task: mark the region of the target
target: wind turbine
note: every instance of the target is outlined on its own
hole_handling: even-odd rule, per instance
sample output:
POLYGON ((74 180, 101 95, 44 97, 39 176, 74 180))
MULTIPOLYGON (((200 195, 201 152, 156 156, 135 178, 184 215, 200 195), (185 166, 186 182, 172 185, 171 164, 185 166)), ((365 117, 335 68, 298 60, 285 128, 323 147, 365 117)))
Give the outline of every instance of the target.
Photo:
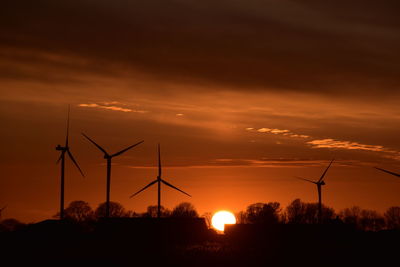
POLYGON ((86 135, 83 132, 82 135, 86 138, 92 143, 100 150, 104 153, 104 157, 107 161, 107 177, 106 198, 106 212, 105 217, 108 218, 110 214, 110 190, 111 170, 111 164, 112 158, 118 156, 136 146, 144 142, 143 140, 124 149, 116 153, 110 155, 109 153, 94 141, 86 135))
POLYGON ((57 165, 61 160, 61 176, 60 205, 60 220, 64 219, 64 186, 65 178, 64 180, 65 174, 65 154, 67 153, 69 157, 77 168, 83 177, 84 177, 84 175, 78 164, 70 151, 69 146, 69 122, 70 106, 68 106, 67 126, 65 146, 57 145, 56 150, 61 152, 61 154, 57 162, 57 165))
POLYGON ((333 158, 330 163, 323 173, 318 181, 314 181, 300 177, 295 177, 297 178, 314 184, 317 186, 318 194, 318 219, 319 223, 322 223, 322 186, 325 185, 324 178, 327 172, 334 160, 333 158))
POLYGON ((395 176, 400 177, 400 174, 389 171, 381 168, 376 167, 374 168, 379 170, 395 176))
POLYGON ((192 196, 190 195, 176 187, 169 183, 163 179, 162 178, 162 168, 161 163, 160 148, 160 144, 158 144, 158 174, 157 179, 153 181, 137 192, 130 196, 130 198, 134 197, 135 196, 149 187, 156 183, 158 183, 158 199, 157 214, 157 218, 160 218, 161 212, 160 210, 161 206, 161 183, 162 183, 174 189, 179 191, 184 194, 188 195, 190 197, 192 196))
POLYGON ((0 209, 0 222, 2 218, 2 214, 3 210, 8 206, 4 206, 4 207, 0 209))

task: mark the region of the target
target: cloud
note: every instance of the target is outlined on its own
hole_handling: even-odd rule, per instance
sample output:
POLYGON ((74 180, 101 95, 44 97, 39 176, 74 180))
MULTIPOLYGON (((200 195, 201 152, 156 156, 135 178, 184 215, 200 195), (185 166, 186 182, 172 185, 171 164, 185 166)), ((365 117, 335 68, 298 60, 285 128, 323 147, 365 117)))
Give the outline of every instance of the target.
POLYGON ((359 150, 363 150, 370 151, 379 152, 388 151, 383 146, 375 145, 370 145, 362 144, 355 142, 345 141, 341 141, 333 139, 319 139, 321 140, 316 140, 308 141, 307 143, 311 145, 314 148, 327 148, 338 149, 359 150))
POLYGON ((282 136, 296 138, 305 140, 305 143, 311 146, 311 148, 322 148, 335 149, 354 150, 358 150, 375 152, 379 152, 383 153, 382 157, 394 160, 400 160, 400 152, 396 150, 390 149, 382 145, 373 145, 363 144, 358 142, 346 141, 338 140, 330 138, 322 139, 316 139, 307 141, 306 139, 311 139, 315 138, 309 135, 298 134, 294 133, 289 130, 274 129, 268 128, 263 128, 255 129, 251 127, 248 127, 244 130, 257 133, 268 133, 280 135, 282 136))
MULTIPOLYGON (((288 168, 305 167, 326 166, 329 161, 323 160, 306 159, 296 158, 270 158, 272 159, 264 158, 259 159, 237 158, 219 158, 207 162, 201 161, 195 164, 177 164, 162 166, 165 168, 233 168, 231 167, 240 168, 281 168, 283 167, 288 168)), ((347 166, 374 166, 373 162, 360 161, 354 160, 336 160, 334 165, 347 166)), ((158 166, 148 165, 136 165, 134 166, 128 166, 129 168, 140 169, 156 169, 158 166)))
POLYGON ((396 150, 392 149, 379 145, 373 145, 363 144, 356 142, 347 141, 343 141, 332 139, 315 139, 317 140, 308 141, 307 144, 311 145, 312 148, 323 148, 334 149, 357 150, 361 150, 365 151, 378 152, 382 153, 383 158, 391 159, 396 161, 400 161, 400 152, 396 150))
POLYGON ((400 82, 398 74, 400 57, 397 49, 400 45, 400 28, 397 11, 397 1, 391 0, 375 1, 371 0, 359 1, 309 1, 305 0, 291 1, 261 1, 257 0, 239 1, 222 0, 184 1, 134 1, 122 0, 117 2, 84 0, 80 1, 59 0, 56 5, 52 0, 40 0, 38 4, 28 0, 10 1, 0 11, 0 42, 14 50, 7 54, 7 62, 16 62, 13 66, 2 66, 0 72, 9 78, 34 77, 45 81, 58 76, 59 70, 49 67, 60 64, 58 56, 65 55, 79 60, 65 64, 65 68, 78 74, 85 72, 107 73, 114 75, 121 72, 132 77, 136 70, 163 80, 203 82, 222 84, 237 90, 263 90, 329 93, 333 95, 364 92, 374 92, 379 95, 383 91, 397 93, 400 82), (52 58, 34 60, 37 53, 52 51, 52 58), (19 69, 19 62, 29 63, 31 68, 19 69), (19 51, 32 51, 22 55, 19 51), (84 10, 90 10, 89 17, 84 10))
POLYGON ((80 107, 97 108, 109 110, 125 112, 146 113, 149 111, 141 110, 136 110, 128 108, 118 107, 120 106, 111 105, 109 104, 114 104, 119 102, 113 101, 115 102, 105 102, 104 105, 94 103, 86 104, 81 104, 77 105, 80 107))
POLYGON ((262 128, 256 129, 252 127, 249 127, 245 128, 246 131, 262 133, 269 133, 277 135, 281 135, 289 137, 305 139, 310 137, 311 136, 300 134, 296 134, 286 129, 267 128, 262 128))
POLYGON ((309 135, 305 135, 299 134, 301 135, 297 134, 290 134, 290 137, 297 138, 302 138, 307 139, 305 138, 310 138, 310 136, 309 135))
MULTIPOLYGON (((288 130, 275 129, 265 128, 261 128, 257 130, 258 132, 263 133, 270 132, 268 133, 279 134, 283 134, 291 132, 288 130)), ((248 129, 252 129, 254 128, 250 128, 248 129)))

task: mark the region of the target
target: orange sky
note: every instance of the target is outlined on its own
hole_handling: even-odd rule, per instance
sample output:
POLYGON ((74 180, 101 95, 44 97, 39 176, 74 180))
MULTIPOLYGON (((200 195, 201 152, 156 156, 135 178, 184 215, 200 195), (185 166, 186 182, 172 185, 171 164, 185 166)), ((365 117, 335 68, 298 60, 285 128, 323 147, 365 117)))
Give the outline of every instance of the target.
POLYGON ((42 1, 36 6, 11 4, 0 12, 0 107, 2 151, 1 156, 0 205, 8 205, 2 216, 29 222, 49 218, 59 210, 59 166, 55 165, 58 155, 54 147, 64 141, 67 104, 71 105, 71 150, 87 176, 83 179, 68 160, 66 172, 66 203, 80 199, 87 201, 94 207, 105 200, 105 163, 101 153, 79 134, 83 131, 112 153, 143 139, 143 144, 113 160, 111 200, 120 202, 128 209, 142 213, 147 206, 156 203, 156 190, 152 188, 129 200, 130 196, 156 177, 156 144, 160 142, 167 181, 191 194, 191 198, 167 188, 162 193, 162 204, 170 208, 183 201, 191 201, 201 213, 223 209, 239 211, 256 202, 278 201, 284 206, 297 197, 309 202, 318 200, 316 189, 310 184, 294 179, 295 175, 317 178, 333 156, 337 159, 328 174, 323 192, 323 202, 337 210, 354 205, 381 211, 392 205, 400 205, 400 180, 371 168, 376 165, 400 172, 399 91, 399 21, 391 8, 393 1, 365 1, 359 10, 359 1, 348 1, 344 7, 334 2, 302 1, 263 2, 253 0, 245 2, 173 1, 167 6, 151 6, 143 1, 121 1, 120 6, 100 1, 96 5, 87 1, 74 2, 60 1, 57 6, 50 1, 42 1))

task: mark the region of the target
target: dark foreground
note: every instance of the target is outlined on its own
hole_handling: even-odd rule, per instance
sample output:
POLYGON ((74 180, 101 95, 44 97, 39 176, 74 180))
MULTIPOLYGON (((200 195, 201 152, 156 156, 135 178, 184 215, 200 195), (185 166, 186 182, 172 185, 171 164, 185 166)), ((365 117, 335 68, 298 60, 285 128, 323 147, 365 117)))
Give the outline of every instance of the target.
POLYGON ((159 220, 149 219, 111 219, 85 225, 77 225, 72 223, 55 221, 45 221, 14 232, 0 233, 2 262, 11 261, 7 266, 174 266, 371 266, 398 266, 400 253, 400 231, 361 232, 344 225, 277 225, 273 226, 257 225, 239 225, 227 227, 225 235, 219 235, 207 228, 203 220, 199 219, 191 220, 171 219, 159 220))

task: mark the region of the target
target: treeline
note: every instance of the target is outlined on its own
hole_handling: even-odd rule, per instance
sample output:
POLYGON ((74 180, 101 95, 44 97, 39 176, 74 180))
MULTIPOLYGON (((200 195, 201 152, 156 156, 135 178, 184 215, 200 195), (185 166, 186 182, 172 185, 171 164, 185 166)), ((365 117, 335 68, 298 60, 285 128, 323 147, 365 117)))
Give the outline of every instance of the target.
MULTIPOLYGON (((279 202, 255 203, 248 206, 245 211, 241 211, 235 214, 238 223, 243 224, 263 224, 267 225, 278 224, 318 224, 318 203, 308 203, 304 202, 299 199, 294 199, 287 207, 282 208, 279 202)), ((376 211, 365 209, 356 206, 336 212, 333 208, 322 205, 322 220, 324 224, 343 224, 350 225, 356 229, 366 231, 378 231, 388 229, 400 229, 400 206, 395 206, 388 208, 382 215, 376 211)), ((88 204, 90 203, 80 200, 71 202, 65 210, 65 219, 78 223, 84 223, 93 222, 101 218, 105 217, 105 211, 106 207, 105 203, 99 204, 95 210, 88 204)), ((211 220, 212 214, 209 212, 205 213, 200 216, 195 207, 190 202, 182 202, 176 206, 171 210, 161 206, 161 217, 193 218, 200 217, 204 217, 208 226, 211 227, 211 220)), ((133 211, 125 209, 122 204, 115 202, 110 202, 110 217, 122 217, 133 218, 146 217, 157 218, 157 206, 148 206, 146 211, 142 213, 137 213, 133 211)), ((0 231, 11 231, 19 229, 27 225, 15 219, 6 219, 0 222, 0 231)), ((60 214, 56 214, 52 217, 58 218, 60 214)))
MULTIPOLYGON (((106 211, 106 203, 101 203, 97 208, 93 210, 87 202, 83 201, 72 201, 69 205, 64 211, 65 215, 65 219, 74 221, 79 222, 94 220, 105 217, 106 211)), ((157 217, 157 212, 158 208, 156 205, 152 206, 148 206, 146 212, 142 213, 137 213, 133 211, 125 209, 121 203, 110 201, 110 217, 157 217)), ((161 217, 199 217, 199 216, 195 208, 191 203, 187 202, 182 202, 175 207, 171 210, 168 209, 161 206, 161 217)), ((58 218, 60 214, 57 214, 53 217, 58 218)))
MULTIPOLYGON (((65 220, 82 224, 94 222, 100 218, 104 218, 106 213, 106 204, 105 202, 98 205, 96 209, 93 209, 88 202, 80 200, 72 201, 64 211, 65 220)), ((110 201, 110 217, 118 218, 127 217, 125 218, 146 217, 157 217, 157 206, 148 206, 146 212, 142 213, 137 213, 133 211, 125 209, 121 203, 110 201)), ((191 203, 186 202, 182 202, 171 210, 168 209, 161 206, 161 217, 200 217, 195 208, 191 203)), ((28 225, 12 218, 10 218, 0 221, 0 232, 18 230, 28 225)), ((55 218, 59 218, 59 212, 52 217, 55 218)))
MULTIPOLYGON (((285 209, 281 208, 281 204, 277 202, 261 203, 256 203, 248 206, 246 210, 240 212, 236 215, 238 223, 251 224, 318 224, 318 203, 308 203, 304 202, 299 199, 294 199, 285 209)), ((400 229, 400 206, 389 207, 382 215, 376 211, 365 209, 355 206, 336 212, 333 208, 322 205, 322 222, 325 224, 345 224, 353 226, 355 229, 367 231, 378 231, 386 229, 400 229)))

